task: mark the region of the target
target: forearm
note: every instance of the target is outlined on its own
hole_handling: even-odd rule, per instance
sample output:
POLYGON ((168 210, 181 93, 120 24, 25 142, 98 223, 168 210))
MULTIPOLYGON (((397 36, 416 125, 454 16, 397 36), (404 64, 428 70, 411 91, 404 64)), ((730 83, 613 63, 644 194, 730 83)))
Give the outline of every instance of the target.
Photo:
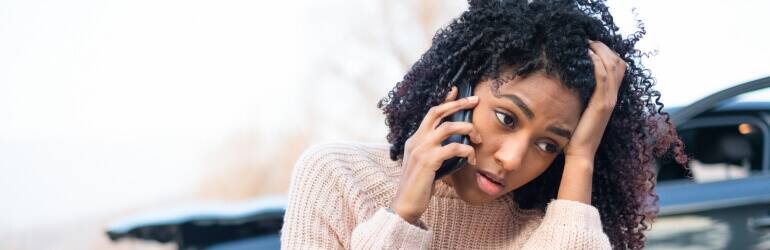
POLYGON ((380 208, 377 212, 364 222, 358 225, 352 233, 351 240, 351 245, 352 249, 426 249, 430 248, 432 236, 432 232, 420 221, 411 224, 395 213, 384 208, 380 208))
POLYGON ((526 250, 533 249, 589 249, 593 250, 598 249, 611 249, 611 245, 607 236, 603 231, 600 216, 597 209, 590 205, 575 201, 557 199, 549 203, 542 221, 538 227, 532 234, 522 248, 526 250))
POLYGON ((583 157, 566 157, 565 162, 564 171, 561 180, 559 190, 557 195, 557 199, 563 199, 581 202, 587 204, 591 204, 592 183, 593 169, 593 160, 583 157))

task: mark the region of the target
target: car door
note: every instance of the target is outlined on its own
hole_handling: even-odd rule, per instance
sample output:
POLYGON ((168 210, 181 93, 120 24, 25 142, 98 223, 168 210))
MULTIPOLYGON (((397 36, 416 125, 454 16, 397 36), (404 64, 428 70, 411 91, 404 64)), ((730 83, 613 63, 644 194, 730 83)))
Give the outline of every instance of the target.
POLYGON ((660 212, 647 235, 647 249, 770 249, 770 99, 753 102, 744 101, 739 98, 760 91, 767 91, 770 81, 769 77, 742 84, 719 92, 672 113, 671 117, 685 145, 685 150, 691 158, 687 170, 665 160, 658 163, 658 179, 656 190, 659 196, 660 212))

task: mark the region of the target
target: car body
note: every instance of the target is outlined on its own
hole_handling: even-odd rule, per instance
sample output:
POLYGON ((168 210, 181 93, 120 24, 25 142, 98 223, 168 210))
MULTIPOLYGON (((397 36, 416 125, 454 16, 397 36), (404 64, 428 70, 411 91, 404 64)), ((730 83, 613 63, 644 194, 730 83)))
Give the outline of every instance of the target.
POLYGON ((667 160, 659 161, 656 191, 659 196, 660 211, 647 236, 647 249, 770 249, 770 99, 767 91, 770 81, 770 77, 745 83, 716 93, 683 108, 671 110, 672 120, 685 146, 685 151, 691 159, 686 170, 667 160))

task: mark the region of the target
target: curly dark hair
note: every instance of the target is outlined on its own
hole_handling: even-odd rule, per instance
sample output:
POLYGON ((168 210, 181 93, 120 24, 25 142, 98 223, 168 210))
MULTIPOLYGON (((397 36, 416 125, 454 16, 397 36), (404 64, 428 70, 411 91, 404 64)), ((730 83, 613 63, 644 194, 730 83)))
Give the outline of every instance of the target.
MULTIPOLYGON (((644 232, 658 211, 654 162, 668 152, 673 152, 674 159, 683 166, 687 160, 683 145, 663 108, 658 91, 654 90, 655 81, 640 60, 648 55, 634 47, 645 33, 644 25, 637 19, 637 31, 624 39, 620 34, 604 1, 576 0, 502 0, 470 0, 468 10, 436 33, 431 46, 378 105, 386 116, 386 124, 391 128, 386 140, 391 143, 390 156, 393 161, 402 158, 405 141, 415 132, 429 108, 442 103, 452 84, 448 81, 463 63, 467 64, 464 73, 458 82, 477 83, 486 79, 495 79, 494 90, 504 83, 502 75, 523 76, 539 72, 559 79, 561 83, 578 93, 584 109, 595 87, 593 64, 587 53, 589 39, 602 42, 617 53, 628 65, 620 88, 616 105, 595 156, 592 203, 600 211, 603 228, 615 249, 641 249, 644 245, 644 232)), ((564 165, 563 155, 556 158, 545 172, 530 182, 512 192, 517 204, 523 208, 544 210, 547 203, 556 197, 564 165)))

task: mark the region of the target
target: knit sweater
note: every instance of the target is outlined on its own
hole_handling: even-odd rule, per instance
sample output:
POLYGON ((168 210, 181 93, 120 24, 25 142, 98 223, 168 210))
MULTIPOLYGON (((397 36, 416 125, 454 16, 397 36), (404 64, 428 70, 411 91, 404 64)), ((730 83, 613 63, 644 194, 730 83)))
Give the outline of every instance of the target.
POLYGON ((573 201, 557 199, 548 204, 545 213, 535 209, 520 209, 510 195, 505 195, 489 203, 474 205, 461 200, 452 187, 441 181, 435 182, 435 192, 427 209, 415 225, 409 223, 387 208, 396 193, 402 171, 402 160, 392 161, 389 157, 389 144, 382 144, 345 142, 321 144, 308 148, 295 163, 289 190, 288 204, 281 233, 281 245, 283 249, 610 249, 610 243, 602 228, 598 210, 593 206, 573 201))

